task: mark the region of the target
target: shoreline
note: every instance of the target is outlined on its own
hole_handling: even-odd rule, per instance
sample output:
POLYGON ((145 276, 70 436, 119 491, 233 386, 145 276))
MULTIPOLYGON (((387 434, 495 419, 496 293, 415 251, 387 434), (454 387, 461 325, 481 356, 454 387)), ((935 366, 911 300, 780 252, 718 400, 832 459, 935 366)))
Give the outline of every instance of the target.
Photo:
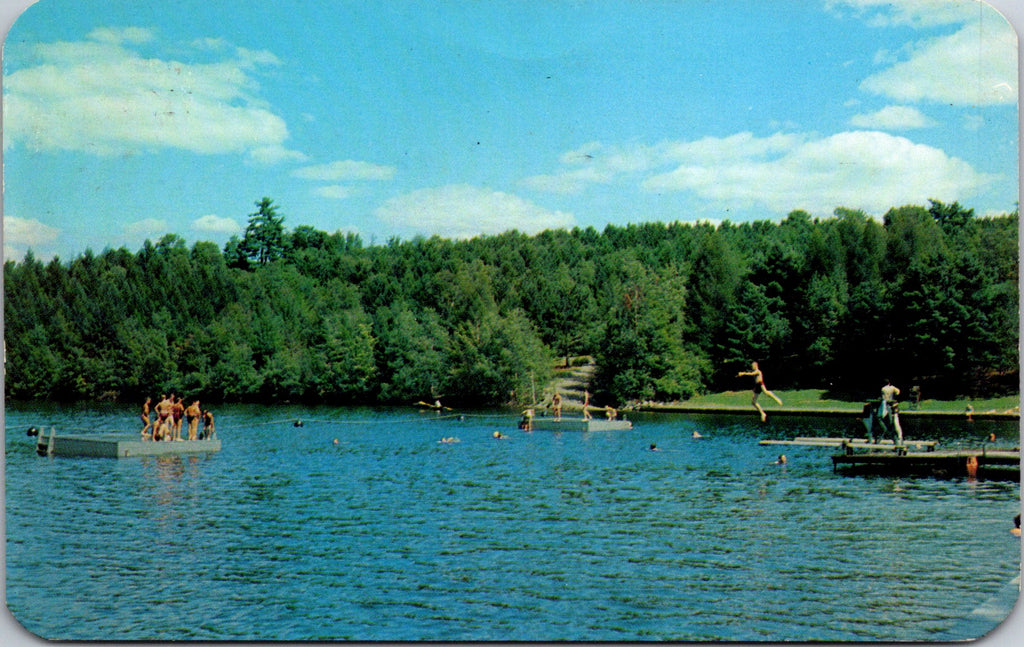
MULTIPOLYGON (((631 409, 638 412, 653 413, 756 415, 760 415, 750 405, 744 406, 706 404, 664 403, 644 403, 631 409)), ((765 413, 770 416, 807 417, 861 417, 861 408, 803 407, 765 407, 765 413)), ((904 418, 917 418, 966 419, 966 412, 932 410, 900 410, 899 415, 904 418)), ((975 411, 972 415, 972 419, 1005 420, 1019 420, 1020 412, 975 411)))

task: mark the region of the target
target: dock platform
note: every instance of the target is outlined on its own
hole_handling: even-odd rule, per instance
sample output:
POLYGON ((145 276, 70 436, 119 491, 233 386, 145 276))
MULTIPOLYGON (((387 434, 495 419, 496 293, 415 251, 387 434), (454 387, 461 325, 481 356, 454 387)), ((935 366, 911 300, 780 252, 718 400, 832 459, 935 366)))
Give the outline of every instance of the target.
POLYGON ((992 480, 1007 481, 1020 479, 1020 450, 965 449, 942 451, 910 452, 884 451, 852 452, 849 447, 846 453, 832 455, 834 471, 851 475, 876 475, 945 478, 976 478, 980 480, 992 480))
POLYGON ((584 420, 580 418, 563 418, 559 420, 547 417, 533 418, 532 425, 532 430, 551 431, 576 431, 583 432, 606 431, 629 430, 633 428, 632 422, 624 419, 609 420, 605 419, 598 419, 584 420))
POLYGON ((37 454, 44 456, 126 458, 138 456, 162 456, 217 452, 221 450, 221 441, 217 438, 198 440, 168 441, 143 441, 137 435, 121 434, 61 435, 51 428, 49 435, 44 431, 40 431, 36 447, 37 454))
MULTIPOLYGON (((887 449, 895 449, 895 442, 890 439, 883 439, 875 442, 862 438, 820 437, 797 437, 790 440, 781 440, 767 439, 759 441, 760 445, 806 446, 835 448, 848 446, 860 449, 870 449, 874 448, 887 449)), ((924 440, 903 440, 903 446, 907 448, 920 449, 931 451, 938 445, 938 441, 924 440)))

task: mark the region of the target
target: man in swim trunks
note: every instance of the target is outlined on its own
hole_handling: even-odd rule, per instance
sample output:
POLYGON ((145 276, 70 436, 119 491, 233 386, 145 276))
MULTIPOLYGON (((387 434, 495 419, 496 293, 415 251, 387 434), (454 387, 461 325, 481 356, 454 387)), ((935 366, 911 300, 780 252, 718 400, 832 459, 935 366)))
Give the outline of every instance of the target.
POLYGON ((157 415, 157 419, 155 423, 153 432, 154 436, 154 440, 164 440, 168 439, 167 427, 167 423, 170 417, 172 404, 170 400, 166 395, 162 395, 160 400, 155 407, 155 411, 157 415))
POLYGON ((200 404, 198 400, 196 400, 184 411, 188 424, 188 440, 197 440, 197 434, 199 421, 201 414, 200 404))
POLYGON ((772 398, 780 405, 782 405, 782 401, 766 388, 761 370, 759 368, 758 362, 754 361, 751 365, 751 370, 737 373, 737 377, 749 376, 754 378, 752 404, 759 413, 762 422, 766 421, 767 415, 758 403, 758 397, 762 392, 772 398))
POLYGON ((180 397, 176 399, 173 393, 171 397, 172 401, 171 415, 173 420, 173 440, 182 440, 181 433, 182 421, 184 417, 185 408, 180 397))
POLYGON ((896 397, 900 394, 900 390, 891 383, 891 379, 886 379, 885 385, 881 388, 881 402, 879 412, 879 417, 884 421, 888 422, 892 427, 898 442, 902 445, 902 431, 898 415, 899 413, 899 406, 896 397))

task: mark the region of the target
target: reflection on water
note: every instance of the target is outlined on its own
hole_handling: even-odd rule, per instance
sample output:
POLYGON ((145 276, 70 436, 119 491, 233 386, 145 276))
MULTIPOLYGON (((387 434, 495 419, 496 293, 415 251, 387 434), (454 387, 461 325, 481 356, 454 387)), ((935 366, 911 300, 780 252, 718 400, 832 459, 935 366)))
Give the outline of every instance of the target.
MULTIPOLYGON (((1020 504, 1018 483, 839 477, 832 473, 828 449, 786 446, 787 463, 776 464, 780 448, 758 446, 760 436, 856 434, 856 421, 806 418, 755 425, 751 417, 639 415, 633 432, 584 433, 518 432, 513 415, 471 414, 461 418, 409 411, 233 407, 217 412, 223 450, 218 454, 118 460, 37 457, 23 431, 32 424, 99 431, 134 428, 133 412, 116 408, 63 410, 28 407, 7 410, 7 596, 12 613, 30 630, 50 639, 367 640, 924 640, 957 635, 962 620, 1019 572, 1020 541, 1008 532, 1020 504), (499 428, 509 439, 491 437, 499 428)), ((996 432, 999 442, 1017 444, 1015 423, 904 424, 907 435, 967 445, 996 432)))

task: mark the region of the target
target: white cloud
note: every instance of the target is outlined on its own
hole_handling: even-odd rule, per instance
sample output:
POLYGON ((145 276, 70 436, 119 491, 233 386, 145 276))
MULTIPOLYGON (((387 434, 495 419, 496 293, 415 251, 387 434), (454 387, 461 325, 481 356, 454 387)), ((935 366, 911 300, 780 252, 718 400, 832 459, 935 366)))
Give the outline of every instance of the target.
POLYGON ((955 33, 923 41, 913 48, 909 58, 864 79, 860 86, 862 90, 905 102, 930 101, 956 105, 977 106, 1011 104, 1017 102, 1017 43, 1013 28, 1001 18, 970 22, 955 33))
POLYGON ((881 27, 904 26, 922 28, 961 23, 976 17, 979 4, 973 0, 967 2, 950 0, 827 0, 825 4, 826 8, 836 14, 842 16, 849 14, 873 26, 881 27))
POLYGON ((651 177, 643 182, 643 188, 652 191, 685 191, 723 208, 740 209, 759 207, 781 214, 797 208, 821 215, 830 214, 837 206, 862 209, 870 213, 880 214, 892 207, 910 203, 925 204, 929 198, 947 201, 962 200, 976 194, 996 178, 975 171, 969 164, 938 149, 878 131, 854 131, 821 138, 787 136, 768 143, 757 138, 741 137, 742 145, 734 138, 717 140, 721 145, 721 154, 714 153, 716 139, 702 139, 699 146, 680 144, 676 152, 691 150, 693 155, 672 171, 651 177), (784 147, 777 145, 784 140, 790 145, 784 147))
POLYGON ((395 167, 379 165, 361 161, 343 160, 321 165, 309 166, 292 171, 291 176, 301 179, 331 182, 362 180, 389 180, 394 176, 395 167))
POLYGON ((91 33, 88 41, 38 44, 32 48, 31 65, 7 74, 4 85, 5 147, 21 144, 41 150, 71 150, 108 155, 166 148, 176 148, 206 154, 267 150, 281 147, 288 136, 286 123, 253 94, 259 89, 252 73, 258 65, 277 64, 272 53, 238 49, 235 58, 204 64, 145 58, 123 45, 151 40, 151 33, 139 28, 114 29, 100 28, 91 33))
POLYGON ((28 249, 33 249, 36 258, 40 260, 52 257, 52 245, 57 241, 61 230, 34 219, 27 219, 10 216, 3 216, 3 254, 5 260, 21 260, 28 249))
POLYGON ((135 27, 116 28, 110 27, 99 27, 90 32, 87 37, 91 40, 98 42, 119 45, 123 43, 130 43, 139 44, 149 42, 155 39, 155 34, 151 29, 135 27))
POLYGON ((260 164, 271 165, 283 162, 303 162, 309 159, 307 155, 299 151, 291 150, 279 145, 273 145, 253 148, 248 151, 249 158, 260 164))
POLYGON ((901 130, 931 127, 936 125, 936 122, 914 107, 906 106, 887 106, 873 113, 861 113, 853 116, 850 121, 853 126, 868 129, 901 130))
POLYGON ((562 165, 572 167, 556 173, 531 176, 522 180, 522 184, 528 188, 539 191, 564 194, 577 193, 594 184, 608 184, 625 174, 641 173, 650 169, 665 155, 664 145, 651 146, 636 144, 630 146, 616 147, 607 146, 599 142, 591 142, 575 150, 565 153, 560 158, 562 165))
POLYGON ((530 189, 558 193, 577 193, 594 184, 609 184, 630 175, 639 178, 645 173, 663 170, 674 163, 686 162, 712 165, 730 161, 738 156, 763 156, 787 150, 800 140, 798 136, 780 133, 764 138, 758 138, 748 131, 723 138, 709 137, 693 141, 667 141, 652 145, 635 144, 624 147, 607 146, 595 142, 560 156, 564 165, 575 167, 552 174, 528 177, 521 182, 530 189))
POLYGON ((601 184, 608 183, 614 178, 614 174, 605 169, 590 166, 586 168, 582 168, 555 174, 531 176, 522 180, 522 184, 528 188, 541 192, 568 194, 577 193, 584 189, 588 184, 601 184))
POLYGON ((149 218, 130 223, 124 226, 124 233, 130 237, 161 236, 169 231, 167 223, 164 219, 149 218))
POLYGON ((268 65, 277 66, 281 65, 281 61, 271 52, 267 50, 254 50, 238 47, 235 51, 237 59, 241 67, 248 69, 253 69, 261 65, 268 65))
POLYGON ((410 228, 417 233, 464 239, 483 234, 496 234, 513 229, 526 233, 536 233, 547 229, 571 227, 575 221, 572 214, 546 209, 515 195, 467 185, 450 185, 445 187, 422 189, 391 199, 375 211, 377 218, 390 225, 410 228))
POLYGON ((976 114, 965 114, 963 117, 963 128, 969 132, 975 132, 981 129, 981 128, 985 123, 985 119, 982 115, 976 114))
POLYGON ((803 140, 803 136, 794 134, 776 133, 767 137, 760 138, 749 132, 742 132, 723 138, 707 137, 691 142, 669 142, 659 145, 662 151, 660 163, 676 161, 708 165, 729 162, 739 157, 750 158, 765 158, 790 150, 803 140))
POLYGON ((210 233, 221 234, 232 234, 240 232, 242 228, 236 221, 230 218, 210 214, 200 217, 193 221, 192 226, 193 230, 210 233))
POLYGON ((315 195, 331 199, 346 199, 352 196, 354 192, 352 188, 344 185, 328 185, 319 187, 313 191, 315 195))
POLYGON ((33 219, 27 219, 9 216, 3 216, 3 229, 4 239, 6 243, 22 246, 30 246, 50 244, 57 240, 60 230, 33 219))

